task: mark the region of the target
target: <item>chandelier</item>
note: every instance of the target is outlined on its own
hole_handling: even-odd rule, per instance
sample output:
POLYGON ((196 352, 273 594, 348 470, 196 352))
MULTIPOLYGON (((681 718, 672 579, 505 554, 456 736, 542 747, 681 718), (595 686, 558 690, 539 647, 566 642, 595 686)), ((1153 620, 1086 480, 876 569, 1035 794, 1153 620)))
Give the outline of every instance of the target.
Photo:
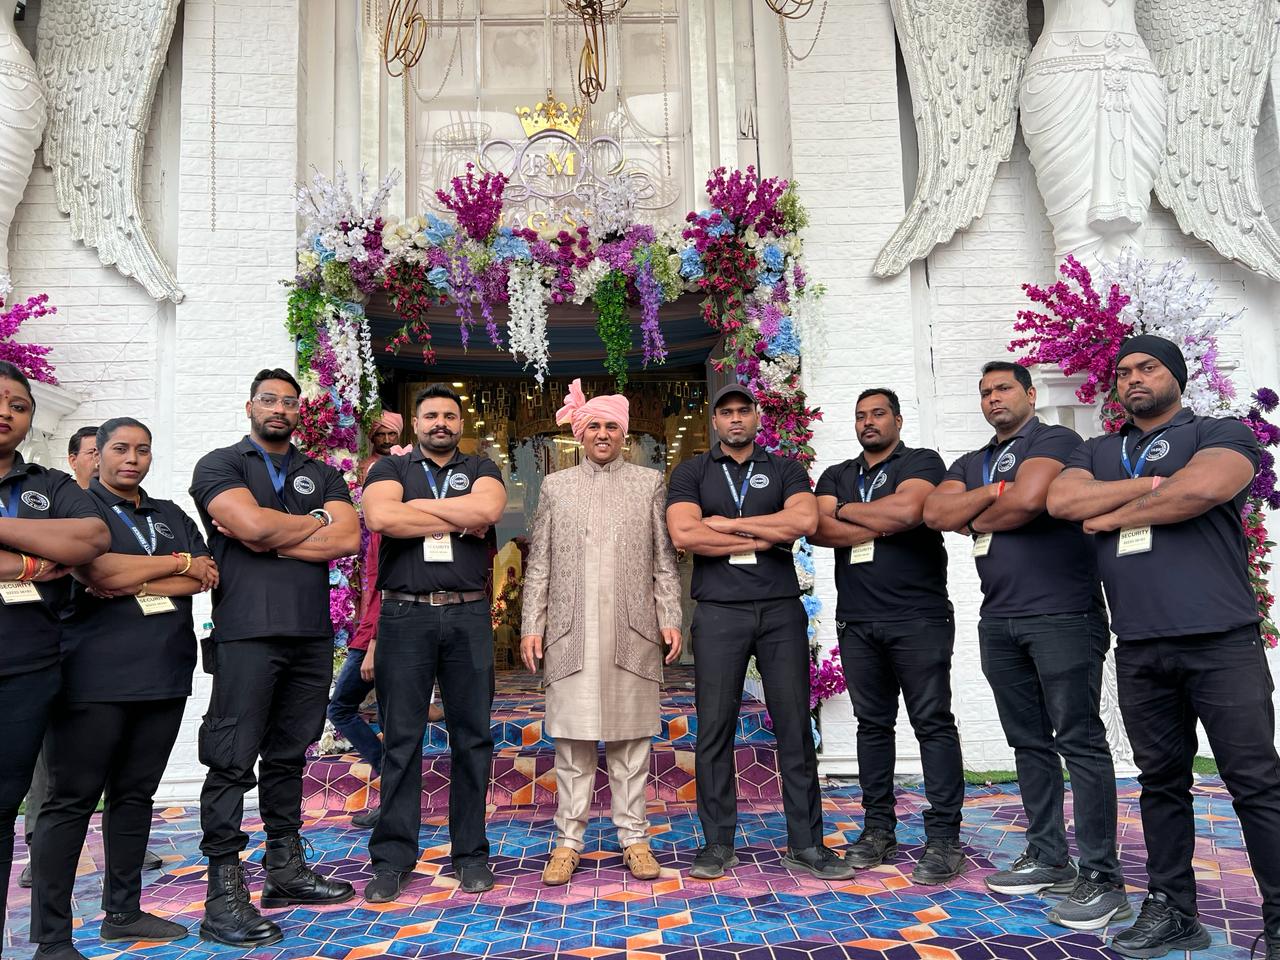
POLYGON ((607 46, 606 25, 622 11, 628 0, 562 0, 565 8, 582 19, 584 30, 584 42, 580 57, 578 75, 578 86, 580 94, 590 103, 594 103, 607 84, 607 46))
POLYGON ((812 6, 813 0, 765 0, 767 7, 776 14, 787 19, 801 19, 809 12, 812 6))

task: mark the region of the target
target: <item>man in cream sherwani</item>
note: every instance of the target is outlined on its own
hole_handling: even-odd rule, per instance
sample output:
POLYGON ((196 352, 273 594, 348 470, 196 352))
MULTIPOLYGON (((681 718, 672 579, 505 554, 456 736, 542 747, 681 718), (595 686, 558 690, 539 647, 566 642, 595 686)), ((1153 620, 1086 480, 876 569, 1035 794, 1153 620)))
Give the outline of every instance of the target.
POLYGON ((648 845, 645 791, 649 770, 650 741, 660 730, 659 707, 664 642, 667 664, 677 659, 681 646, 680 580, 665 520, 665 492, 662 473, 620 459, 629 421, 629 402, 619 394, 586 399, 576 379, 556 420, 570 425, 586 456, 580 465, 546 477, 534 520, 524 590, 521 657, 531 672, 544 659, 546 691, 545 732, 556 738, 557 842, 542 876, 548 886, 566 883, 579 863, 598 763, 598 741, 605 741, 613 820, 626 865, 637 879, 656 879, 660 869, 648 845))

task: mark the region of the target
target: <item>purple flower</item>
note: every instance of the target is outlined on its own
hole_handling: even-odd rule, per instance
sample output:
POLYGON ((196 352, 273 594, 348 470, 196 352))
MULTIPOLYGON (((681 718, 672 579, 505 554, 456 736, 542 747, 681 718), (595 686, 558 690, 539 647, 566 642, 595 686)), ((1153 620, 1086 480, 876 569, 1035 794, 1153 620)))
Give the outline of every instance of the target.
POLYGON ((642 328, 644 355, 643 362, 646 367, 650 361, 660 363, 665 361, 667 353, 659 322, 659 312, 661 301, 661 288, 654 277, 651 260, 646 258, 641 266, 636 279, 636 285, 640 298, 642 310, 642 328))
POLYGON ((1269 388, 1264 387, 1259 389, 1254 393, 1253 398, 1258 404, 1264 412, 1272 412, 1280 403, 1280 395, 1275 391, 1269 388))

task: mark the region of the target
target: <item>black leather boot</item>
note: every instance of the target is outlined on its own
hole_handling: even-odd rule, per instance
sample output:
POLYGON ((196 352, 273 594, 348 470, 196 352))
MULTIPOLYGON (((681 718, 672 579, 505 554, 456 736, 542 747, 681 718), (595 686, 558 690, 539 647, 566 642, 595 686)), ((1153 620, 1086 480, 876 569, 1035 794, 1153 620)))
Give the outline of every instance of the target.
POLYGON ((204 917, 199 928, 201 939, 236 947, 253 948, 276 943, 284 938, 279 926, 261 915, 251 904, 242 866, 238 863, 219 866, 210 865, 204 917))
POLYGON ((346 881, 332 880, 317 874, 308 865, 303 849, 304 841, 299 835, 295 834, 284 838, 268 839, 263 862, 267 874, 263 889, 261 904, 264 909, 273 909, 297 904, 314 905, 342 903, 354 897, 354 887, 346 881))

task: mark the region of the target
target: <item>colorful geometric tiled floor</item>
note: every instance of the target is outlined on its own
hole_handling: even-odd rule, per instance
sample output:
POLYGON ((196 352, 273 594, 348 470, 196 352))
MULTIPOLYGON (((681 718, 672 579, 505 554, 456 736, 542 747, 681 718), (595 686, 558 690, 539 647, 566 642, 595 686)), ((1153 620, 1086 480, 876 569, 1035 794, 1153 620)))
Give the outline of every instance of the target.
MULTIPOLYGON (((100 825, 95 818, 76 888, 77 944, 90 957, 141 957, 163 960, 248 956, 265 960, 362 960, 369 957, 536 958, 555 956, 600 960, 815 960, 850 957, 866 960, 1093 960, 1111 956, 1096 935, 1073 933, 1046 923, 1040 898, 993 896, 982 884, 983 875, 1012 861, 1024 846, 1025 822, 1016 785, 968 789, 963 831, 972 869, 947 888, 915 886, 909 873, 922 848, 921 793, 900 789, 899 857, 894 863, 859 873, 852 881, 832 884, 788 872, 778 862, 786 842, 772 737, 759 704, 745 704, 736 740, 740 783, 739 866, 719 882, 692 881, 685 872, 701 841, 694 805, 693 754, 696 729, 688 671, 673 671, 663 691, 663 735, 655 740, 649 795, 651 843, 664 874, 652 884, 629 879, 603 809, 595 808, 582 865, 568 887, 543 888, 539 877, 552 840, 555 783, 550 764, 553 743, 541 731, 542 696, 528 675, 501 674, 494 710, 495 755, 488 819, 496 888, 480 897, 459 893, 449 862, 446 811, 449 760, 444 726, 434 725, 424 740, 423 847, 416 878, 394 904, 370 905, 359 899, 329 909, 273 911, 287 936, 282 943, 247 954, 190 938, 172 945, 115 949, 97 942, 102 854, 100 825)), ((1204 959, 1244 958, 1261 926, 1258 897, 1229 798, 1219 782, 1205 779, 1196 785, 1197 857, 1201 914, 1214 939, 1204 959)), ((305 830, 324 871, 352 881, 360 891, 369 875, 365 833, 350 828, 349 815, 377 795, 366 765, 350 757, 318 758, 308 765, 304 784, 305 830)), ((201 916, 206 874, 198 850, 198 815, 176 807, 157 814, 150 845, 168 861, 163 875, 147 874, 142 907, 195 928, 201 916)), ((1119 789, 1121 856, 1135 907, 1142 897, 1144 854, 1135 783, 1122 780, 1119 789)), ((854 840, 862 822, 858 788, 824 785, 826 842, 837 849, 854 840)), ((28 958, 29 894, 18 887, 14 868, 2 956, 28 958)), ((249 884, 258 897, 263 839, 259 820, 250 818, 249 884)), ((597 803, 608 801, 604 774, 598 776, 597 803)), ((26 861, 20 825, 15 861, 26 861)))

